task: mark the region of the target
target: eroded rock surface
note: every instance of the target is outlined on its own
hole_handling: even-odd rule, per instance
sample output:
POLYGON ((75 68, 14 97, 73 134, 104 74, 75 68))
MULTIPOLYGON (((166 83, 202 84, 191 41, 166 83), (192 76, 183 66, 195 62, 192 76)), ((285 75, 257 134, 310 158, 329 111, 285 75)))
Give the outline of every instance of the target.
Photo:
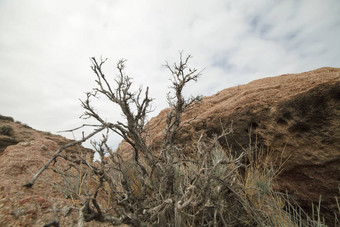
MULTIPOLYGON (((52 156, 60 146, 72 142, 61 136, 50 134, 52 133, 38 131, 31 128, 18 122, 10 121, 0 117, 0 127, 4 126, 13 128, 11 135, 0 135, 0 146, 4 149, 0 153, 0 226, 42 226, 54 220, 53 203, 56 207, 57 213, 61 226, 73 226, 77 224, 78 216, 78 210, 71 210, 68 215, 64 215, 64 207, 71 204, 70 199, 66 199, 62 186, 64 185, 63 180, 60 176, 51 170, 46 170, 30 189, 23 186, 52 156)), ((68 149, 68 154, 78 153, 82 148, 84 153, 90 149, 75 146, 68 149)), ((61 166, 66 163, 62 159, 58 159, 57 165, 61 166)), ((97 223, 87 223, 87 226, 102 226, 97 223)))
MULTIPOLYGON (((291 74, 257 80, 247 84, 225 89, 212 96, 203 98, 202 102, 193 104, 183 113, 183 128, 177 140, 182 146, 195 144, 200 134, 204 133, 209 137, 221 133, 223 129, 228 130, 232 129, 233 133, 227 136, 228 142, 234 152, 242 152, 244 148, 248 147, 250 133, 253 142, 257 139, 258 145, 271 149, 276 157, 280 157, 283 151, 282 159, 288 159, 284 166, 284 170, 277 179, 280 191, 286 191, 296 199, 303 208, 310 211, 312 202, 317 205, 320 194, 322 198, 321 212, 327 216, 328 220, 334 221, 334 214, 337 210, 334 197, 339 196, 340 174, 340 68, 321 68, 313 71, 297 74, 291 74)), ((155 151, 162 140, 166 117, 168 110, 164 109, 157 117, 152 118, 148 124, 155 143, 155 151)), ((128 150, 127 144, 121 144, 120 151, 128 150)), ((220 140, 221 144, 226 146, 225 138, 220 140)), ((189 153, 191 149, 183 149, 189 153)))

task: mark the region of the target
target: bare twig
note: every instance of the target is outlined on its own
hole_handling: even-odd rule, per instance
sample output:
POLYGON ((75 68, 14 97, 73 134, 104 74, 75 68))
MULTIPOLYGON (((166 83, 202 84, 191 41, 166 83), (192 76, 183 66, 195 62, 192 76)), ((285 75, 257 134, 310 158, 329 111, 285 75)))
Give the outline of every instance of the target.
POLYGON ((24 186, 28 187, 32 187, 37 178, 45 171, 48 167, 58 156, 63 150, 69 147, 71 147, 75 145, 83 143, 85 141, 101 131, 107 127, 108 126, 104 125, 103 126, 97 129, 93 132, 87 136, 80 140, 75 141, 59 147, 59 148, 54 154, 51 158, 34 176, 31 180, 24 184, 24 186))
POLYGON ((186 102, 182 94, 183 89, 186 84, 191 81, 197 81, 202 71, 198 71, 197 69, 193 68, 188 68, 187 64, 188 64, 189 59, 193 56, 189 55, 183 60, 182 52, 180 52, 180 59, 179 64, 174 63, 172 67, 166 61, 165 67, 169 69, 172 74, 172 87, 170 87, 174 89, 175 96, 173 97, 170 96, 170 92, 168 95, 168 101, 170 108, 167 117, 166 123, 166 127, 164 135, 163 149, 172 145, 174 141, 176 135, 179 130, 178 129, 180 125, 182 112, 183 112, 188 102, 186 102), (175 99, 175 102, 171 101, 175 99))
POLYGON ((54 220, 44 225, 43 227, 60 227, 60 226, 57 213, 56 208, 56 204, 54 203, 52 207, 53 209, 54 216, 54 220))

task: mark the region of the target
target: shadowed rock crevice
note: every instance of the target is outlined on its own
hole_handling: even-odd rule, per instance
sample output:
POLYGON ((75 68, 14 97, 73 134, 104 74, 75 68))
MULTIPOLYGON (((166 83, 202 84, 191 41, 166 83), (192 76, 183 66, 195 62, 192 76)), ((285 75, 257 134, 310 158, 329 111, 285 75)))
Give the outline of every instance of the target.
POLYGON ((0 135, 0 156, 2 153, 8 146, 15 145, 20 142, 14 138, 13 138, 9 136, 0 135))

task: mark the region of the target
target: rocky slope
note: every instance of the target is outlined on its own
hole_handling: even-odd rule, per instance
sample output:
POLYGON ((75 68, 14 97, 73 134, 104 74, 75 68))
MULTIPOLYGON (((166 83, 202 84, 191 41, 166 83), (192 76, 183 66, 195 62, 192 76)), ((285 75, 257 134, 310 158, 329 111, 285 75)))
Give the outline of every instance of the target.
MULTIPOLYGON (((326 215, 327 220, 334 221, 334 212, 338 212, 334 197, 339 196, 340 178, 340 68, 321 68, 313 71, 297 74, 291 74, 257 80, 247 84, 226 89, 212 96, 203 98, 202 102, 192 104, 183 114, 183 128, 178 136, 178 143, 184 146, 184 151, 189 153, 201 134, 203 133, 210 137, 221 134, 222 130, 233 131, 227 137, 228 145, 234 152, 239 153, 248 148, 251 139, 253 146, 256 140, 258 146, 272 151, 275 157, 286 161, 283 171, 276 180, 279 185, 279 190, 286 191, 296 199, 304 209, 311 212, 311 203, 317 204, 321 195, 321 212, 326 215)), ((165 125, 165 121, 168 110, 166 109, 148 123, 156 151, 161 142, 165 125)), ((119 147, 120 152, 128 153, 129 147, 123 143, 119 147)), ((222 137, 221 144, 227 147, 226 139, 222 137)))
MULTIPOLYGON (((233 152, 239 153, 248 149, 250 137, 253 145, 256 140, 257 146, 272 150, 274 155, 286 161, 283 172, 277 177, 278 189, 284 191, 288 191, 306 210, 310 210, 311 203, 318 203, 320 194, 322 198, 321 211, 327 219, 333 221, 333 212, 337 212, 334 197, 339 197, 340 173, 340 69, 334 68, 322 68, 316 70, 299 74, 293 74, 257 80, 247 84, 226 89, 212 96, 203 98, 201 102, 193 103, 183 114, 183 127, 177 141, 182 146, 184 151, 189 153, 202 133, 209 137, 219 134, 224 130, 231 132, 227 137, 220 140, 222 145, 231 147, 233 152)), ((51 171, 45 171, 41 177, 31 189, 21 186, 46 163, 59 146, 71 142, 63 137, 44 132, 37 131, 6 117, 0 116, 0 129, 4 129, 0 136, 0 226, 42 226, 54 219, 53 205, 57 206, 56 211, 62 226, 71 226, 76 224, 79 212, 71 207, 70 199, 66 199, 64 193, 55 185, 62 185, 63 181, 60 176, 51 171), (12 132, 7 131, 8 127, 13 128, 12 132)), ((161 143, 167 111, 167 108, 147 124, 153 137, 154 149, 161 143)), ((119 148, 120 152, 128 153, 129 147, 121 143, 119 148)), ((73 147, 67 151, 71 153, 86 149, 81 147, 73 147)), ((87 223, 88 226, 106 226, 96 223, 87 223)), ((57 162, 62 165, 62 161, 57 162)))
MULTIPOLYGON (((38 131, 18 122, 14 122, 12 118, 0 116, 0 141, 0 226, 41 226, 55 219, 53 208, 55 204, 55 210, 60 221, 61 226, 72 226, 77 224, 78 215, 78 211, 72 208, 72 203, 70 199, 66 199, 65 194, 62 190, 63 180, 59 175, 50 170, 46 170, 36 182, 32 188, 28 188, 21 186, 26 182, 48 161, 59 146, 72 142, 63 137, 46 132, 38 131)), ((72 147, 67 150, 68 154, 81 151, 86 151, 93 155, 93 151, 82 147, 72 147)), ((88 223, 88 226, 104 226, 94 223, 88 223)), ((61 165, 65 164, 61 158, 56 165, 61 165)))

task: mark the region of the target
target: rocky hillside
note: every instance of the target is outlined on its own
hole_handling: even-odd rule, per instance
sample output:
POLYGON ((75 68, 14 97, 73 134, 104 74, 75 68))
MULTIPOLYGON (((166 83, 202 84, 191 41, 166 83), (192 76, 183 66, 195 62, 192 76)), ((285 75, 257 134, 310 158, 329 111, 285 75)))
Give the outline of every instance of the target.
MULTIPOLYGON (((296 199, 305 210, 310 211, 312 202, 316 205, 322 197, 321 213, 325 214, 329 224, 334 221, 334 212, 338 212, 334 197, 339 197, 340 175, 340 68, 322 68, 316 70, 299 74, 292 74, 258 80, 242 85, 226 89, 210 97, 205 97, 202 101, 191 104, 184 113, 182 128, 177 137, 178 146, 183 148, 183 152, 190 153, 193 146, 197 142, 201 135, 211 138, 225 131, 227 135, 219 140, 221 145, 229 148, 236 153, 246 152, 252 150, 249 145, 261 147, 272 152, 279 160, 286 160, 282 172, 276 179, 279 191, 286 191, 296 199)), ((45 171, 31 189, 21 186, 26 182, 47 162, 59 146, 72 142, 60 136, 49 133, 37 131, 8 117, 0 116, 0 226, 41 226, 52 221, 57 216, 62 226, 71 226, 76 225, 78 218, 78 211, 72 208, 72 202, 76 207, 80 201, 67 199, 61 187, 65 182, 59 175, 50 170, 45 171)), ((151 119, 147 126, 152 137, 153 149, 157 152, 162 139, 168 109, 164 109, 158 116, 151 119)), ((93 155, 92 151, 79 146, 66 150, 69 155, 80 152, 86 152, 93 155)), ((118 151, 128 155, 130 148, 122 142, 118 151)), ((98 223, 85 223, 89 226, 106 226, 98 223)), ((54 165, 65 165, 61 159, 54 165)))
MULTIPOLYGON (((232 151, 238 153, 247 151, 250 143, 271 151, 278 159, 286 160, 283 171, 276 180, 282 193, 286 191, 295 198, 304 209, 310 212, 312 203, 317 204, 321 195, 321 211, 332 224, 334 220, 334 212, 338 212, 335 200, 335 196, 339 197, 340 177, 340 68, 321 68, 313 71, 297 74, 291 74, 257 80, 247 84, 225 89, 212 96, 203 98, 201 102, 193 103, 183 114, 183 127, 177 139, 184 152, 191 153, 192 144, 196 143, 202 133, 209 137, 221 134, 223 130, 230 132, 227 136, 220 139, 220 143, 226 147, 230 147, 232 151)), ((168 109, 164 109, 158 116, 151 119, 147 126, 152 137, 155 151, 159 148, 156 144, 161 144, 168 109)), ((127 144, 121 143, 119 151, 126 154, 130 149, 127 144)))
MULTIPOLYGON (((71 142, 71 141, 63 137, 46 132, 37 131, 24 124, 18 122, 14 122, 13 118, 0 115, 0 174, 1 178, 0 183, 0 226, 42 226, 54 220, 55 216, 52 206, 55 206, 56 215, 59 219, 61 226, 72 226, 77 223, 78 215, 78 211, 72 208, 72 203, 78 203, 67 198, 62 188, 65 182, 59 175, 50 170, 46 170, 36 182, 32 188, 23 187, 23 184, 29 180, 51 157, 58 147, 71 142)), ((93 155, 93 151, 79 146, 75 146, 67 150, 68 155, 82 151, 93 155)), ((66 163, 62 159, 58 159, 58 162, 54 165, 62 165, 66 163)), ((88 226, 97 226, 93 223, 89 223, 88 226)))

